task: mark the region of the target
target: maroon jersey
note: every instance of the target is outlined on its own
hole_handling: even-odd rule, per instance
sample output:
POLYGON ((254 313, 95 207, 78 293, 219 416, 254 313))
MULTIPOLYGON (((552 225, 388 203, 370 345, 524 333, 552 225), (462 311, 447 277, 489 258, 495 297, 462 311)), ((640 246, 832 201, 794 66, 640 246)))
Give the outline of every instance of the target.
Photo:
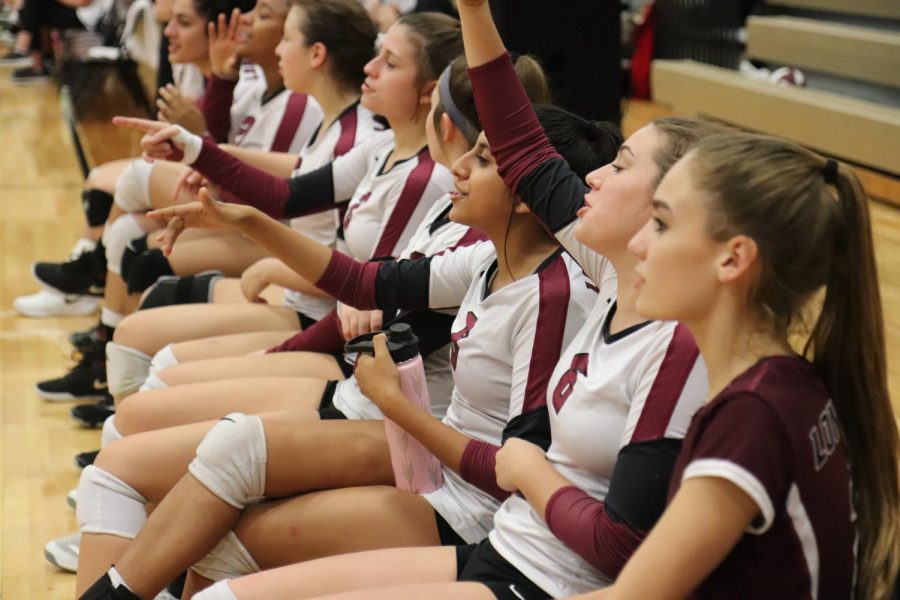
POLYGON ((670 499, 684 480, 694 477, 721 477, 738 486, 757 503, 760 512, 731 552, 694 593, 697 598, 736 598, 847 599, 853 597, 857 542, 847 450, 841 436, 837 415, 827 389, 806 361, 792 357, 766 357, 732 381, 730 385, 694 416, 672 477, 670 499))

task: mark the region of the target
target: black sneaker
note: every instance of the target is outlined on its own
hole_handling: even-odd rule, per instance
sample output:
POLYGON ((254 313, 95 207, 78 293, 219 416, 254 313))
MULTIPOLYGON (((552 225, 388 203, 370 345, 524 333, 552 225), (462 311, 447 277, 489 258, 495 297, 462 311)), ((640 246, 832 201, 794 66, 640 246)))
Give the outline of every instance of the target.
POLYGON ((70 411, 72 418, 84 427, 91 429, 100 428, 108 417, 115 413, 113 398, 110 395, 94 403, 84 404, 73 407, 70 411))
POLYGON ((101 450, 96 450, 94 451, 84 452, 76 455, 74 459, 75 464, 79 469, 83 469, 88 466, 92 465, 95 461, 101 450))
POLYGON ((105 286, 105 263, 103 267, 102 274, 98 273, 98 259, 94 256, 95 251, 82 253, 82 254, 66 262, 58 263, 41 262, 33 264, 33 275, 42 285, 52 288, 66 294, 89 295, 103 296, 105 286))
POLYGON ((111 339, 114 329, 101 323, 99 323, 92 328, 86 331, 71 333, 68 340, 75 346, 76 351, 82 354, 90 354, 94 355, 105 356, 105 348, 107 341, 111 339))
POLYGON ((141 600, 141 598, 126 588, 124 585, 114 586, 108 574, 104 574, 101 578, 96 581, 78 600, 141 600))
POLYGON ((69 340, 76 350, 83 353, 102 344, 105 344, 106 340, 104 339, 105 333, 102 326, 98 324, 90 329, 79 332, 74 332, 69 335, 69 340))
POLYGON ((26 67, 31 65, 31 58, 29 52, 24 52, 13 49, 0 59, 0 65, 10 67, 26 67))
POLYGON ((11 76, 11 82, 15 85, 35 85, 49 82, 50 78, 49 70, 45 68, 40 69, 36 69, 32 67, 24 67, 14 71, 11 76))
POLYGON ((108 395, 108 388, 106 378, 105 361, 103 353, 92 352, 83 354, 77 364, 64 376, 60 378, 41 382, 36 385, 36 391, 39 396, 49 401, 99 400, 108 395))

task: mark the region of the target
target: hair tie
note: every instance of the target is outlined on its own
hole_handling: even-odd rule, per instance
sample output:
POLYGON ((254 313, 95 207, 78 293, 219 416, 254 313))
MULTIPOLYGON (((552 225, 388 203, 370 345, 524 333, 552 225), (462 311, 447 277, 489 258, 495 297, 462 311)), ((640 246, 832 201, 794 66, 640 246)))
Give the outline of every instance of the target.
POLYGON ((830 185, 834 185, 837 183, 838 171, 838 162, 833 159, 827 159, 823 168, 823 177, 826 184, 830 185))
POLYGON ((439 92, 439 96, 445 111, 448 115, 453 123, 463 134, 466 138, 474 140, 478 137, 480 130, 473 125, 463 114, 459 109, 453 99, 450 90, 450 76, 452 64, 447 66, 440 76, 438 86, 439 92))

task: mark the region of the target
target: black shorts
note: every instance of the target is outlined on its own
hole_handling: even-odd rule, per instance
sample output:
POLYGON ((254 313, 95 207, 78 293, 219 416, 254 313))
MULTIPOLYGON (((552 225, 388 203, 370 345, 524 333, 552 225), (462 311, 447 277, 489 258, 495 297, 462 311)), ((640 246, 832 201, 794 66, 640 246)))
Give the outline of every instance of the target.
POLYGON ((301 329, 303 330, 307 329, 313 325, 318 321, 312 318, 301 312, 296 312, 301 329))
POLYGON ((434 511, 440 543, 443 546, 465 546, 466 542, 450 525, 437 510, 434 511))
POLYGON ((348 420, 345 414, 333 405, 333 400, 338 381, 331 380, 327 382, 324 390, 322 396, 318 410, 319 414, 321 420, 348 420))
POLYGON ((527 578, 496 551, 487 538, 478 544, 457 546, 457 581, 477 582, 486 586, 498 600, 548 600, 552 597, 527 578))

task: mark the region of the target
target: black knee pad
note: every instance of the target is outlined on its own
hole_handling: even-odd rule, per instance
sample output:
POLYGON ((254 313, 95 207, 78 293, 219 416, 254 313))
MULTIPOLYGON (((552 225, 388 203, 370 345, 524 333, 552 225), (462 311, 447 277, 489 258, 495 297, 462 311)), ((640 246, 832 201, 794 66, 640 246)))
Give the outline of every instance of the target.
POLYGON ((124 278, 127 285, 128 294, 133 294, 142 292, 156 282, 159 277, 169 275, 175 275, 161 249, 150 249, 141 253, 130 262, 128 276, 124 278))
POLYGON ((183 277, 173 276, 160 278, 145 297, 138 309, 145 309, 178 304, 201 303, 207 303, 211 301, 212 287, 215 281, 223 275, 220 271, 208 271, 196 275, 183 277))
POLYGON ((148 250, 147 236, 141 238, 137 238, 129 242, 125 249, 120 266, 120 273, 123 280, 127 281, 133 263, 142 253, 148 250))
POLYGON ((108 217, 114 200, 113 195, 105 191, 93 188, 82 191, 82 205, 88 225, 92 227, 96 227, 104 224, 108 217))

